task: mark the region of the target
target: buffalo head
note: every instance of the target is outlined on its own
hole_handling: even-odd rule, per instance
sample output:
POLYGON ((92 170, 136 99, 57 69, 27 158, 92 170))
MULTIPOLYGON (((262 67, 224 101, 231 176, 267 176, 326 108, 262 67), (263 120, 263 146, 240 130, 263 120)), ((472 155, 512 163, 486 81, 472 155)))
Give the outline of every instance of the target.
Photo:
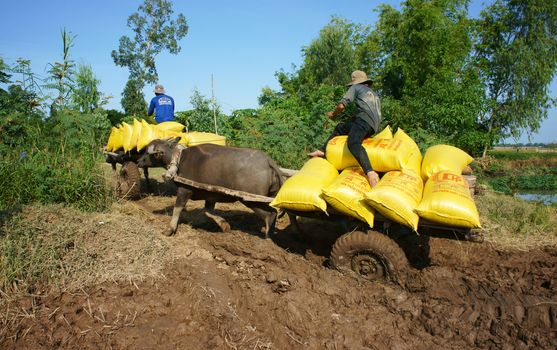
POLYGON ((172 156, 173 152, 181 138, 179 137, 169 139, 157 139, 150 142, 145 148, 144 154, 138 159, 137 164, 140 167, 146 168, 147 167, 162 167, 167 168, 171 161, 172 156))

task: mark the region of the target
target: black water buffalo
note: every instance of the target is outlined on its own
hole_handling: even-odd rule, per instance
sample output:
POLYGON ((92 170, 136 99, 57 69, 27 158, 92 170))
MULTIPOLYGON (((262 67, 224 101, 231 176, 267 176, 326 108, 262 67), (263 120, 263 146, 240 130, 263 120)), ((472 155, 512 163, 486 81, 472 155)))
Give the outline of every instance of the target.
MULTIPOLYGON (((204 144, 182 149, 177 166, 177 175, 181 177, 205 184, 220 186, 235 190, 271 197, 275 196, 283 182, 279 168, 269 156, 260 150, 220 146, 212 144, 204 144)), ((223 231, 227 231, 230 227, 223 218, 217 216, 214 211, 215 202, 233 202, 238 199, 222 194, 198 189, 176 182, 178 187, 177 195, 169 230, 165 233, 170 236, 176 232, 180 215, 188 200, 205 200, 205 214, 216 222, 223 231)), ((169 166, 173 152, 177 150, 179 138, 168 140, 154 140, 146 148, 145 154, 138 161, 138 166, 143 167, 169 166)), ((243 203, 265 221, 265 237, 274 231, 277 214, 276 210, 264 203, 257 203, 248 202, 243 203)))

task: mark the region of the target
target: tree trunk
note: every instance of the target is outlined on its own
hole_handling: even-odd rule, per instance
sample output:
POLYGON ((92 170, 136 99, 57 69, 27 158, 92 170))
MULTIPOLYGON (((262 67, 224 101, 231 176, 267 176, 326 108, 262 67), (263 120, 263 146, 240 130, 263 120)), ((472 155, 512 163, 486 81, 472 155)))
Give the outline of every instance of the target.
MULTIPOLYGON (((492 114, 489 122, 488 129, 488 135, 491 136, 492 131, 493 127, 493 123, 494 117, 493 112, 492 114)), ((485 158, 487 154, 487 151, 489 147, 490 143, 490 141, 487 141, 484 146, 484 148, 482 154, 482 158, 485 158)))

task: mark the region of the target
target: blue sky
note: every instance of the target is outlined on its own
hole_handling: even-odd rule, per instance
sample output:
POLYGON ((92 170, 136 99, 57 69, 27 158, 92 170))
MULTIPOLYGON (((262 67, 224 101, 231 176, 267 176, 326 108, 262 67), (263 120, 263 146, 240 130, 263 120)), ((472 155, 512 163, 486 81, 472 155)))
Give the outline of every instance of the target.
MULTIPOLYGON (((188 35, 180 42, 182 50, 178 55, 160 54, 156 61, 160 81, 176 102, 177 110, 190 109, 189 100, 194 87, 207 97, 211 97, 211 73, 214 77, 216 98, 225 112, 241 108, 255 108, 262 87, 279 88, 274 75, 280 68, 290 72, 292 64, 300 65, 302 47, 309 44, 334 14, 357 23, 373 25, 377 18, 376 7, 384 2, 398 7, 401 1, 327 0, 266 0, 198 1, 174 1, 174 11, 185 14, 189 27, 188 35)), ((118 40, 123 35, 132 35, 126 23, 129 15, 136 11, 142 0, 98 0, 84 1, 56 0, 44 1, 33 0, 21 2, 7 1, 2 4, 3 14, 0 29, 3 34, 0 40, 0 56, 11 65, 20 57, 32 60, 32 71, 44 76, 49 62, 60 60, 62 48, 60 33, 63 28, 78 36, 70 52, 71 58, 77 62, 90 64, 101 82, 100 89, 104 94, 113 96, 107 108, 121 109, 120 98, 128 76, 127 70, 113 63, 110 52, 118 47, 118 40)), ((531 138, 533 142, 557 142, 557 109, 553 109, 539 132, 531 138)), ((470 9, 471 16, 476 16, 483 7, 483 0, 473 0, 470 9)), ((145 88, 146 99, 151 99, 153 86, 145 88)), ((551 87, 553 97, 557 92, 557 81, 551 87)), ((527 142, 525 136, 518 141, 527 142)))

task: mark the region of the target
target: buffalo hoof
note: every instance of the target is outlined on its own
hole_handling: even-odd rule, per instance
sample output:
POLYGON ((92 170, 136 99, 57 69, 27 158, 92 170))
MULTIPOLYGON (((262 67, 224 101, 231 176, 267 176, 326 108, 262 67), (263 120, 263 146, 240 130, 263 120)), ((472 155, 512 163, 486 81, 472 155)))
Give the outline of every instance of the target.
POLYGON ((261 229, 260 232, 262 238, 265 239, 271 239, 271 235, 273 234, 264 229, 261 229))
POLYGON ((170 236, 174 235, 176 231, 174 231, 174 230, 170 228, 165 230, 164 229, 163 234, 166 236, 170 236))
POLYGON ((229 232, 231 229, 230 225, 226 222, 219 222, 221 223, 217 223, 220 228, 222 232, 229 232))

